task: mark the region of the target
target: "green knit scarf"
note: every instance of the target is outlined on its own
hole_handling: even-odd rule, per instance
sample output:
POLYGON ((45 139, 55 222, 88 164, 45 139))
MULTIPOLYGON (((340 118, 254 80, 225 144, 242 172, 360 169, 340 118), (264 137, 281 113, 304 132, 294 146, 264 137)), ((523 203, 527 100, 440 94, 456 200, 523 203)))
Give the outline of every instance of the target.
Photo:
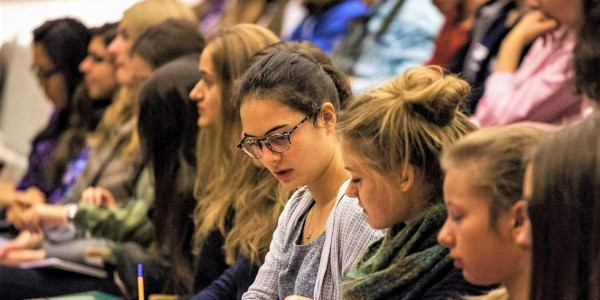
POLYGON ((451 261, 446 248, 437 244, 437 235, 447 216, 446 210, 443 204, 436 204, 428 209, 408 224, 398 224, 389 229, 385 236, 369 246, 364 256, 347 275, 342 287, 343 296, 345 300, 386 299, 401 299, 412 298, 411 294, 419 294, 430 285, 438 273, 446 270, 451 261))

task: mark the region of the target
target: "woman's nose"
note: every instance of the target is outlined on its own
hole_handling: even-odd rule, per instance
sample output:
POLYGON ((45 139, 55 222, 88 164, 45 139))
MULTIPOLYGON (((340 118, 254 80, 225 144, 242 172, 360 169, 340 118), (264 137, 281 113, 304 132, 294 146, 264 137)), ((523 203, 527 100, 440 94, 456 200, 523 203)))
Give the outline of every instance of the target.
POLYGON ((190 92, 189 94, 189 98, 193 101, 201 101, 203 97, 203 90, 201 85, 201 81, 199 81, 193 88, 190 92))

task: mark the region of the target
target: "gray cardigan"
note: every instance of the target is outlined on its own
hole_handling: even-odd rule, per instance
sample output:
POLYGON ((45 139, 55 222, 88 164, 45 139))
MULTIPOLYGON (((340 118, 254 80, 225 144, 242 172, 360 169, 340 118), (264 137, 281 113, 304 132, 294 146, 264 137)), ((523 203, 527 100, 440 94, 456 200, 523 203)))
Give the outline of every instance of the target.
MULTIPOLYGON (((357 198, 349 198, 344 193, 349 181, 346 181, 339 189, 336 203, 327 220, 325 234, 325 241, 316 280, 313 299, 341 299, 341 285, 346 273, 362 255, 365 249, 374 241, 383 235, 383 231, 373 229, 368 225, 366 217, 359 206, 357 198)), ((270 248, 254 282, 243 296, 242 300, 261 299, 279 299, 278 290, 278 280, 280 267, 287 262, 282 261, 282 251, 284 243, 294 237, 290 234, 294 226, 309 207, 313 200, 311 193, 306 187, 302 187, 292 195, 278 221, 278 225, 274 233, 270 248)))
POLYGON ((130 200, 135 188, 135 184, 143 169, 142 155, 139 149, 135 150, 129 157, 125 158, 119 153, 126 146, 128 138, 137 124, 137 118, 133 117, 121 125, 117 133, 103 144, 92 149, 85 168, 73 187, 69 190, 60 202, 60 204, 78 203, 81 198, 82 192, 88 187, 95 186, 102 187, 110 191, 117 202, 121 204, 130 200))

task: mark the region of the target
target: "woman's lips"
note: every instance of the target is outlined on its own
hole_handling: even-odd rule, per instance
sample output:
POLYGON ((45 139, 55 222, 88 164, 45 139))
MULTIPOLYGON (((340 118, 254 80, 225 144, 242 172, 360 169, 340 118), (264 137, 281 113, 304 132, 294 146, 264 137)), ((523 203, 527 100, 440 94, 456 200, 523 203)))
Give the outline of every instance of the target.
POLYGON ((275 171, 273 172, 274 176, 280 181, 283 182, 288 181, 291 175, 292 169, 286 169, 284 170, 275 171))

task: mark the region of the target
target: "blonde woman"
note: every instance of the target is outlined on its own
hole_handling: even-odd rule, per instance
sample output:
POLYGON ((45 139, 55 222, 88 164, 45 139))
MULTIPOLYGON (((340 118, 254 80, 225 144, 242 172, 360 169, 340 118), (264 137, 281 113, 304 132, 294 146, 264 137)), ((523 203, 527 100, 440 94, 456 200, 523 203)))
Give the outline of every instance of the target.
POLYGON ((502 299, 529 299, 528 294, 531 270, 531 257, 530 222, 527 215, 527 204, 522 200, 523 184, 526 165, 524 157, 545 138, 546 134, 536 129, 523 125, 515 125, 485 129, 466 136, 444 151, 441 162, 445 172, 444 187, 445 202, 448 212, 448 217, 438 236, 438 242, 449 248, 455 266, 461 270, 465 279, 474 284, 484 285, 501 284, 505 289, 488 294, 485 299, 494 298, 493 293, 502 299))
POLYGON ((436 237, 446 217, 446 210, 443 204, 442 182, 443 176, 439 161, 442 149, 476 128, 458 108, 470 92, 468 83, 453 76, 444 74, 441 68, 420 67, 408 70, 404 75, 356 100, 341 114, 338 128, 342 141, 342 147, 345 166, 353 176, 346 192, 347 196, 357 197, 371 227, 378 229, 387 229, 386 235, 371 245, 357 264, 347 275, 343 285, 343 298, 348 299, 460 299, 463 295, 480 294, 481 288, 469 284, 462 278, 460 270, 454 269, 447 249, 437 244, 436 237))
POLYGON ((194 215, 196 226, 195 242, 199 260, 195 291, 201 291, 211 283, 215 276, 221 275, 226 267, 224 260, 231 266, 220 280, 224 281, 234 272, 243 268, 245 277, 237 280, 236 286, 227 288, 214 284, 205 292, 197 296, 198 299, 208 299, 213 297, 236 298, 236 293, 243 293, 253 280, 255 275, 257 266, 261 265, 279 214, 289 193, 282 189, 265 168, 254 166, 253 161, 233 147, 241 135, 241 125, 239 116, 235 111, 231 101, 233 84, 251 57, 264 48, 279 41, 275 34, 260 26, 249 24, 240 24, 217 32, 208 41, 207 45, 200 58, 200 68, 202 78, 190 93, 190 98, 197 102, 199 117, 198 124, 201 129, 198 141, 196 195, 198 202, 194 215), (224 248, 224 257, 220 250, 224 248))

